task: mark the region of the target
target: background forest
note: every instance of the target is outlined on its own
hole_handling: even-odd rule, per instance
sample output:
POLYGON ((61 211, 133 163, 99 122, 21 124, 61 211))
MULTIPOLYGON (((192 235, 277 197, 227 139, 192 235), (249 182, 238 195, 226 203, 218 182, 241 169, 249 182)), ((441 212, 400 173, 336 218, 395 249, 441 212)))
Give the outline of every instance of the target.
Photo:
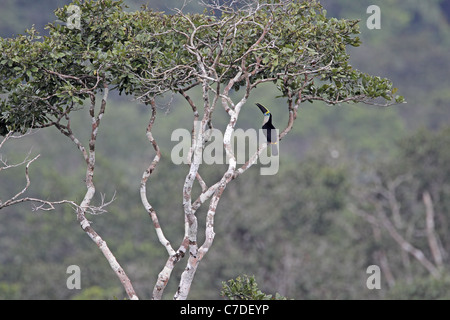
MULTIPOLYGON (((254 275, 261 291, 297 299, 450 299, 450 120, 450 0, 382 0, 378 1, 322 0, 327 15, 339 18, 360 19, 362 47, 349 49, 352 65, 365 72, 391 79, 408 103, 384 108, 357 104, 330 106, 317 102, 302 105, 293 130, 280 145, 280 170, 276 176, 261 176, 257 165, 227 188, 219 205, 215 226, 215 243, 199 268, 190 293, 189 299, 220 299, 221 282, 243 274, 254 275), (366 8, 373 3, 381 8, 381 29, 368 30, 366 8), (377 264, 381 270, 381 289, 368 290, 366 268, 377 264)), ((51 212, 33 211, 29 202, 0 210, 0 299, 122 299, 125 295, 119 282, 97 248, 82 231, 70 206, 61 206, 51 212), (67 267, 74 264, 81 267, 81 290, 70 290, 66 288, 67 267)), ((149 298, 158 274, 166 259, 165 249, 161 246, 139 198, 139 181, 154 151, 148 145, 145 135, 149 114, 148 107, 114 93, 98 138, 96 175, 101 177, 96 186, 109 198, 116 192, 117 198, 104 214, 89 218, 127 272, 141 298, 149 298)), ((85 191, 83 161, 70 142, 54 128, 47 128, 16 141, 9 141, 1 150, 1 159, 12 163, 21 162, 28 153, 42 155, 30 168, 31 185, 28 194, 37 198, 57 200, 67 198, 80 199, 85 191)), ((165 209, 159 218, 168 237, 180 241, 182 187, 187 167, 173 165, 170 161, 161 161, 150 183, 152 206, 165 209)), ((33 25, 43 34, 45 24, 55 20, 53 10, 71 2, 60 0, 0 0, 0 37, 13 37, 33 25)), ((169 159, 172 147, 178 142, 170 141, 172 130, 181 127, 188 111, 186 101, 174 96, 170 106, 160 103, 153 133, 158 139, 164 158, 169 159)), ((23 188, 25 181, 23 166, 0 172, 0 199, 7 199, 23 188)), ((268 106, 286 103, 268 84, 249 98, 248 105, 261 102, 268 106)), ((146 3, 151 9, 167 11, 183 4, 179 1, 125 0, 131 11, 146 3)), ((260 127, 261 119, 253 107, 243 108, 237 126, 244 129, 260 127)), ((89 125, 87 109, 80 109, 76 116, 78 121, 89 125)), ((195 0, 185 7, 186 11, 204 11, 195 0)), ((168 285, 167 298, 171 298, 177 280, 168 285)), ((201 222, 206 212, 199 211, 198 216, 201 222)))

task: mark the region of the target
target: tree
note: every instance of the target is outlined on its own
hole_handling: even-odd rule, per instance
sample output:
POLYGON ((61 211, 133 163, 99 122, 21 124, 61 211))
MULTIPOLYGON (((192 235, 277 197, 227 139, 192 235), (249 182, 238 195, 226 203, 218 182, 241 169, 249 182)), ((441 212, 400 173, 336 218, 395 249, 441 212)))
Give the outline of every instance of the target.
MULTIPOLYGON (((374 243, 372 254, 386 276, 388 286, 395 288, 394 295, 398 295, 397 282, 401 287, 412 283, 414 279, 418 279, 417 286, 433 286, 440 281, 447 281, 447 270, 445 266, 448 259, 449 238, 448 231, 448 200, 449 191, 448 178, 450 174, 448 164, 450 155, 446 146, 449 142, 449 128, 445 128, 438 132, 432 132, 421 130, 398 142, 398 151, 396 156, 373 170, 364 173, 364 180, 353 192, 356 197, 353 211, 362 217, 369 223, 373 235, 374 243)), ((407 287, 407 292, 413 296, 414 286, 407 287)), ((434 297, 434 293, 430 293, 430 297, 434 297)))
MULTIPOLYGON (((120 12, 120 4, 108 0, 98 2, 84 2, 86 24, 82 26, 85 32, 81 33, 61 25, 49 24, 50 36, 42 38, 33 28, 27 31, 27 35, 21 35, 14 39, 2 39, 1 46, 3 52, 1 64, 2 81, 0 88, 8 97, 1 100, 2 118, 0 125, 0 133, 9 135, 13 132, 23 132, 35 128, 55 127, 74 142, 86 162, 86 177, 85 182, 87 190, 83 200, 79 205, 75 205, 77 212, 77 219, 82 228, 97 245, 122 283, 130 299, 138 298, 128 277, 108 247, 106 243, 92 227, 86 216, 87 212, 94 214, 104 211, 105 206, 110 204, 103 201, 99 206, 90 205, 96 191, 93 180, 96 159, 95 148, 100 122, 105 112, 109 91, 108 85, 112 83, 114 74, 109 71, 108 56, 112 55, 111 49, 115 33, 109 22, 114 20, 120 12), (91 133, 87 149, 75 135, 70 124, 70 113, 84 103, 87 98, 90 102, 89 113, 91 117, 91 133), (98 21, 92 23, 93 17, 103 17, 98 21), (101 103, 97 103, 97 94, 101 94, 101 103)), ((61 8, 55 14, 64 20, 67 11, 61 8)))
POLYGON ((275 297, 269 294, 265 294, 259 290, 254 276, 243 275, 242 278, 239 276, 235 279, 231 279, 226 282, 222 282, 222 288, 221 295, 231 300, 271 300, 269 299, 278 300, 286 300, 286 298, 276 293, 275 297))
MULTIPOLYGON (((181 276, 175 299, 186 299, 198 266, 214 241, 214 220, 218 204, 226 187, 265 155, 267 143, 262 141, 238 166, 239 152, 234 150, 233 137, 241 109, 245 106, 257 86, 266 83, 273 83, 287 102, 285 108, 275 107, 273 113, 286 119, 286 125, 278 134, 281 142, 293 127, 300 103, 318 100, 333 105, 348 102, 359 102, 385 106, 403 101, 389 80, 364 74, 350 66, 346 46, 359 46, 358 21, 327 18, 320 4, 315 1, 252 1, 238 7, 232 2, 222 4, 218 1, 206 4, 204 14, 188 14, 179 9, 172 16, 146 9, 129 13, 123 11, 122 1, 103 0, 73 1, 80 9, 80 29, 54 24, 48 24, 49 36, 41 38, 33 28, 15 39, 1 39, 0 88, 7 96, 1 100, 0 133, 23 132, 29 129, 55 127, 75 144, 86 163, 86 194, 80 204, 75 204, 78 222, 103 253, 124 286, 129 298, 138 298, 130 281, 110 250, 86 218, 86 213, 94 214, 104 210, 109 201, 94 207, 91 203, 96 191, 93 178, 96 164, 96 145, 101 121, 106 110, 110 89, 133 96, 150 107, 151 113, 146 135, 156 154, 142 175, 140 191, 142 204, 151 218, 160 242, 167 250, 168 258, 153 289, 153 300, 161 298, 175 265, 188 253, 187 265, 181 276), (161 159, 161 150, 152 132, 156 119, 158 101, 168 94, 177 94, 184 98, 191 112, 192 126, 186 161, 188 169, 183 186, 184 237, 176 250, 165 236, 156 211, 148 199, 147 184, 161 159), (200 173, 204 151, 218 142, 210 140, 217 131, 217 107, 221 107, 229 117, 218 150, 225 153, 225 158, 218 167, 225 165, 217 180, 208 184, 200 173), (70 121, 71 112, 82 108, 87 101, 91 121, 91 132, 87 147, 77 137, 70 121), (203 204, 207 207, 204 241, 201 245, 198 239, 199 231, 196 213, 203 204), (190 92, 201 92, 202 101, 193 101, 190 92)), ((55 11, 61 21, 67 21, 68 11, 66 7, 55 11)))

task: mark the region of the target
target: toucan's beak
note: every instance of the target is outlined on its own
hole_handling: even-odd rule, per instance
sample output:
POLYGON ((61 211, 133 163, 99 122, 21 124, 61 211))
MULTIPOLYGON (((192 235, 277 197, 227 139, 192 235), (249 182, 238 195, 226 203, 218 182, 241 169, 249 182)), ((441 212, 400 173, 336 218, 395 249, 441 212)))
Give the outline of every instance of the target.
POLYGON ((259 108, 263 114, 266 114, 269 110, 262 105, 258 103, 255 104, 259 107, 259 108))

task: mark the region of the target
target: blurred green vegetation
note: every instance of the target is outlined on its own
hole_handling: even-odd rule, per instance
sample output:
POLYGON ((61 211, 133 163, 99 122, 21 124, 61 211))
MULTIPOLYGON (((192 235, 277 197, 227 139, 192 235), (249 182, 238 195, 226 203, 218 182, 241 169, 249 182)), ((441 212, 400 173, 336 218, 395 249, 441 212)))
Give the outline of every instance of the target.
MULTIPOLYGON (((448 72, 450 68, 449 43, 450 1, 386 0, 376 2, 381 8, 381 30, 369 30, 365 27, 366 9, 371 1, 323 0, 329 16, 360 19, 362 47, 350 50, 352 64, 363 71, 392 79, 408 103, 386 109, 362 105, 326 106, 320 103, 302 105, 293 130, 280 144, 280 172, 274 176, 260 176, 258 164, 230 184, 219 204, 215 222, 216 240, 196 273, 189 299, 219 299, 222 282, 247 274, 255 275, 261 292, 278 292, 283 296, 295 299, 445 299, 450 297, 448 264, 450 248, 449 220, 450 216, 450 117, 448 72), (400 175, 409 179, 395 189, 394 194, 400 207, 401 223, 397 225, 399 232, 434 264, 425 233, 425 209, 421 196, 425 189, 430 193, 434 203, 436 232, 443 255, 442 279, 434 279, 419 262, 402 250, 382 226, 377 228, 357 213, 358 209, 374 214, 378 204, 392 220, 394 215, 388 201, 375 193, 381 187, 386 187, 400 175), (387 263, 392 276, 390 280, 382 267, 382 290, 368 290, 366 268, 370 265, 387 263), (373 203, 361 195, 375 194, 373 203)), ((33 212, 30 204, 24 203, 0 211, 0 299, 122 299, 126 294, 99 250, 79 227, 74 210, 67 205, 48 212, 33 212), (80 266, 82 274, 81 290, 68 290, 66 268, 73 264, 80 266)), ((160 243, 139 198, 139 181, 155 153, 144 136, 150 112, 147 107, 112 94, 98 135, 96 176, 97 202, 103 192, 108 200, 116 191, 117 197, 107 213, 89 218, 124 268, 140 298, 150 298, 155 281, 167 258, 167 253, 160 243)), ((1 151, 2 159, 11 163, 20 162, 29 153, 42 155, 30 168, 31 186, 28 195, 51 200, 68 199, 80 201, 85 191, 83 160, 71 141, 52 127, 18 140, 9 141, 1 151)), ((191 113, 185 101, 175 96, 170 108, 160 101, 154 135, 162 150, 162 159, 148 185, 148 198, 158 213, 163 231, 176 247, 183 235, 182 186, 188 168, 173 165, 170 160, 170 149, 177 143, 170 140, 171 131, 181 127, 190 129, 191 113)), ((0 13, 0 36, 7 37, 20 33, 34 23, 41 31, 46 23, 54 20, 53 10, 71 1, 48 0, 44 1, 6 0, 0 13)), ((25 186, 24 167, 18 167, 0 173, 0 199, 7 199, 25 186)), ((285 107, 285 101, 275 98, 275 88, 262 85, 249 99, 248 106, 259 100, 270 106, 285 107)), ((75 133, 86 141, 90 125, 87 110, 82 109, 73 114, 75 133)), ((261 118, 255 116, 255 108, 244 106, 237 126, 242 128, 259 127, 261 118)), ((175 293, 179 273, 186 265, 183 259, 176 267, 165 293, 168 299, 175 293)), ((167 11, 181 2, 149 0, 148 7, 167 11)), ((218 178, 216 168, 204 167, 202 173, 208 183, 218 178)), ((280 128, 288 121, 274 113, 274 124, 280 128)), ((205 212, 205 208, 198 211, 199 229, 204 227, 205 212)), ((147 1, 126 1, 132 11, 147 1)), ((194 1, 186 9, 201 11, 194 1)), ((217 109, 217 117, 226 119, 225 111, 217 109)), ((192 99, 202 99, 194 93, 192 99)))
POLYGON ((222 282, 222 288, 221 295, 231 300, 286 300, 286 298, 277 293, 276 292, 275 297, 270 294, 265 294, 259 290, 254 276, 242 275, 244 276, 239 276, 235 279, 231 279, 226 282, 222 282))

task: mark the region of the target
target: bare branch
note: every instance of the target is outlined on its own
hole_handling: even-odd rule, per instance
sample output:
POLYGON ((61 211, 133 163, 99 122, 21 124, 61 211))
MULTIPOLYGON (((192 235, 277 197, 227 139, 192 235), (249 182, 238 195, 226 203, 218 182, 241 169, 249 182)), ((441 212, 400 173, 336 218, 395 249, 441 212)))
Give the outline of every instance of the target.
POLYGON ((422 250, 418 249, 409 242, 400 234, 384 212, 383 208, 378 208, 377 212, 380 219, 383 225, 392 237, 398 244, 403 250, 409 253, 417 259, 430 273, 433 277, 437 278, 440 274, 439 270, 427 259, 422 250))
MULTIPOLYGON (((37 154, 37 156, 30 160, 25 159, 22 163, 16 165, 12 165, 3 167, 2 169, 6 169, 18 166, 23 164, 27 162, 25 169, 26 184, 24 188, 8 200, 4 202, 0 202, 0 209, 19 203, 27 201, 31 201, 30 198, 18 198, 21 196, 27 191, 30 185, 29 170, 30 165, 41 156, 37 154)), ((6 162, 1 161, 4 163, 6 162)))
POLYGON ((434 218, 434 209, 432 200, 430 195, 428 191, 424 191, 422 195, 422 199, 424 203, 426 211, 426 230, 428 242, 434 261, 438 268, 443 268, 443 259, 439 245, 438 236, 435 231, 434 218))
POLYGON ((146 186, 148 179, 154 171, 161 158, 161 153, 158 145, 151 132, 154 122, 156 118, 156 108, 155 101, 151 99, 152 114, 148 125, 146 134, 149 141, 152 145, 156 153, 156 154, 147 170, 143 173, 140 190, 141 200, 144 206, 149 214, 151 218, 159 240, 166 249, 170 257, 171 256, 176 254, 170 243, 166 238, 160 226, 156 212, 149 202, 147 198, 146 191, 146 186))

